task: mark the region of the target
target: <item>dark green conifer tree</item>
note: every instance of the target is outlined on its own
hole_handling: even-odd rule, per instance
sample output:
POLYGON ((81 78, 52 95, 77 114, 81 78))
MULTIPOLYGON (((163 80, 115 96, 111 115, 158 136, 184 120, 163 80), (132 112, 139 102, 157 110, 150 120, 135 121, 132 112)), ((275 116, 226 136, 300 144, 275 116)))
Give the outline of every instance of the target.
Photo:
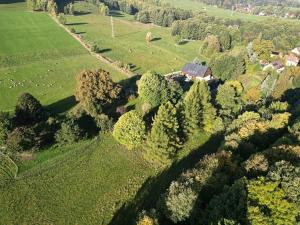
POLYGON ((157 114, 154 119, 153 125, 149 136, 147 142, 147 150, 145 154, 145 158, 151 162, 155 162, 159 164, 167 164, 171 163, 176 156, 177 151, 180 147, 180 140, 178 134, 179 125, 177 117, 177 111, 175 106, 173 106, 171 102, 167 102, 160 106, 157 114))

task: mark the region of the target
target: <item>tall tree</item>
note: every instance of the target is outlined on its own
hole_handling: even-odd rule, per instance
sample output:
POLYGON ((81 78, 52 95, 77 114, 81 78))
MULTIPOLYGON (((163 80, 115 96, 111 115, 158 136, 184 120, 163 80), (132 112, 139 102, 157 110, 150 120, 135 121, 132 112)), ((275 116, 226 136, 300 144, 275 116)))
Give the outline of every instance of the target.
POLYGON ((88 70, 84 71, 77 75, 76 79, 77 81, 77 85, 75 95, 76 99, 90 115, 94 117, 102 112, 102 107, 107 104, 111 103, 118 98, 121 91, 121 86, 113 82, 110 77, 108 72, 101 69, 96 71, 88 70))
POLYGON ((211 97, 209 88, 208 84, 204 81, 196 81, 192 86, 185 97, 183 102, 184 106, 184 120, 185 132, 188 136, 194 134, 195 132, 203 130, 207 132, 212 132, 214 128, 214 122, 216 118, 216 112, 215 108, 211 105, 211 97))
POLYGON ((16 120, 19 124, 24 125, 30 124, 41 120, 44 116, 44 110, 40 102, 34 97, 31 94, 27 93, 23 93, 19 98, 16 105, 15 112, 16 120))
POLYGON ((164 78, 164 77, 154 72, 148 72, 142 75, 142 77, 139 81, 138 86, 138 91, 139 95, 144 101, 148 103, 153 107, 155 107, 159 105, 164 101, 167 99, 167 90, 168 90, 167 86, 167 82, 164 78))
POLYGON ((177 151, 180 147, 180 139, 178 135, 179 124, 177 117, 177 111, 175 107, 171 102, 167 102, 162 104, 159 109, 157 114, 154 119, 153 125, 149 136, 147 142, 147 150, 145 156, 148 160, 156 162, 160 164, 168 164, 172 162, 176 155, 177 151))
POLYGON ((238 81, 228 81, 223 84, 223 85, 219 86, 216 98, 216 100, 220 107, 220 114, 224 117, 230 118, 232 119, 236 117, 239 113, 240 112, 244 102, 243 101, 243 89, 242 84, 238 81))

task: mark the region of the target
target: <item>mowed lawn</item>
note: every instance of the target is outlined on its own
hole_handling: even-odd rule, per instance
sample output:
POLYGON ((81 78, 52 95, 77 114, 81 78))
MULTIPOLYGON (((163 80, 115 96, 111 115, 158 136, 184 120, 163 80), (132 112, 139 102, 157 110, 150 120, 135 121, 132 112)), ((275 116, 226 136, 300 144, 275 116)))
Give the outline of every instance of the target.
POLYGON ((20 166, 21 172, 16 180, 5 188, 0 189, 0 225, 47 225, 51 224, 60 225, 104 225, 108 224, 117 210, 127 201, 134 197, 136 193, 149 176, 154 175, 154 170, 147 166, 143 160, 135 153, 129 151, 115 142, 113 138, 109 135, 103 135, 97 140, 85 141, 74 146, 67 147, 60 149, 50 149, 44 152, 38 153, 36 160, 26 163, 20 166), (55 153, 51 155, 51 150, 55 153))
POLYGON ((148 70, 154 70, 160 73, 169 73, 181 69, 186 62, 190 61, 199 56, 199 49, 201 45, 200 41, 190 42, 180 45, 176 45, 174 39, 171 35, 171 29, 149 24, 143 24, 135 21, 133 16, 126 15, 118 11, 112 12, 115 35, 115 38, 112 38, 111 25, 111 20, 110 16, 102 16, 98 13, 98 9, 94 6, 83 2, 77 2, 75 5, 75 11, 81 11, 80 15, 74 16, 69 16, 67 24, 70 28, 72 27, 86 40, 91 43, 97 43, 102 50, 102 54, 116 61, 120 61, 127 64, 132 64, 134 73, 142 73, 148 70), (147 32, 151 32, 154 40, 149 44, 146 43, 146 36, 147 32))
POLYGON ((109 71, 114 80, 118 81, 127 77, 113 69, 112 67, 102 63, 89 54, 82 46, 60 27, 45 13, 32 12, 28 11, 24 3, 18 3, 14 4, 0 4, 0 105, 0 110, 12 110, 19 95, 24 92, 29 92, 39 99, 45 105, 52 104, 73 95, 75 82, 74 78, 77 73, 85 69, 94 68, 103 68, 109 71))

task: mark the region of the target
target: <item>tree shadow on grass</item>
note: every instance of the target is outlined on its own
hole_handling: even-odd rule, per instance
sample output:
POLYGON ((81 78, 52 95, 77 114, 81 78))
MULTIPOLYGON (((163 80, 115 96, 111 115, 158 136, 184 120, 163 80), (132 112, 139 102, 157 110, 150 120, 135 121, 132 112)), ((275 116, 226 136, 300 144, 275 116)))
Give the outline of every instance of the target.
POLYGON ((106 49, 101 49, 99 53, 104 53, 112 51, 112 49, 110 48, 104 48, 106 49))
POLYGON ((202 158, 207 154, 210 154, 216 152, 223 139, 220 134, 220 136, 213 136, 209 138, 209 140, 196 150, 191 151, 189 155, 174 163, 171 166, 154 177, 148 178, 144 183, 135 196, 133 200, 122 205, 122 206, 114 215, 109 225, 130 225, 135 224, 135 219, 140 211, 149 209, 154 208, 162 193, 164 193, 169 186, 171 182, 177 178, 182 172, 194 167, 199 161, 202 158))
POLYGON ((123 17, 125 16, 121 13, 117 11, 110 11, 109 16, 118 17, 123 17))
POLYGON ((74 15, 75 13, 75 16, 87 15, 92 13, 91 12, 83 11, 75 11, 74 15))
POLYGON ((150 41, 153 42, 158 41, 162 39, 163 38, 157 37, 155 38, 154 38, 150 41))
POLYGON ((51 104, 47 106, 46 105, 46 110, 53 114, 60 114, 66 112, 72 108, 77 104, 75 97, 76 96, 70 96, 68 97, 67 97, 51 104))
POLYGON ((75 23, 67 23, 68 26, 72 26, 85 25, 89 23, 84 22, 77 22, 75 23))

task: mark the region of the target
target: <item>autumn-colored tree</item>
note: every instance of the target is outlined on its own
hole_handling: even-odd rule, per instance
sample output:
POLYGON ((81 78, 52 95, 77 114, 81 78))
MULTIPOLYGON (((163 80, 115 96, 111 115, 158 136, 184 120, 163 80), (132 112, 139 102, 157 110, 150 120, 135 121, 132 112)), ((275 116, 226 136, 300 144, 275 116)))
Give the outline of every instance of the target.
POLYGON ((147 32, 146 37, 146 41, 148 45, 152 40, 152 33, 151 32, 147 32))
POLYGON ((215 53, 217 53, 221 51, 221 46, 219 41, 217 37, 213 35, 210 35, 206 37, 204 41, 201 49, 201 53, 205 55, 211 55, 215 53))
POLYGON ((245 94, 245 100, 246 100, 248 104, 256 104, 262 100, 262 93, 260 89, 260 87, 253 87, 248 90, 247 91, 245 94))
POLYGON ((128 149, 132 149, 136 147, 141 144, 145 136, 146 132, 145 127, 145 123, 143 120, 141 115, 137 112, 133 110, 126 113, 121 116, 115 125, 113 131, 113 135, 116 140, 120 143, 126 146, 127 146, 128 149))
POLYGON ((268 40, 259 39, 255 39, 253 42, 253 49, 256 54, 257 54, 260 59, 269 61, 270 59, 270 54, 273 49, 273 45, 272 41, 268 40))
POLYGON ((102 107, 106 105, 111 103, 118 98, 121 91, 121 86, 113 82, 110 77, 108 72, 101 69, 99 70, 87 70, 82 72, 78 74, 76 78, 77 84, 75 95, 77 101, 79 101, 82 106, 90 115, 94 117, 102 112, 102 107))
POLYGON ((173 106, 171 102, 168 102, 161 105, 156 116, 155 116, 151 131, 147 141, 147 149, 145 154, 145 158, 150 161, 153 161, 161 165, 166 164, 170 164, 175 157, 178 149, 180 148, 180 140, 178 134, 179 124, 177 118, 177 109, 173 106))

